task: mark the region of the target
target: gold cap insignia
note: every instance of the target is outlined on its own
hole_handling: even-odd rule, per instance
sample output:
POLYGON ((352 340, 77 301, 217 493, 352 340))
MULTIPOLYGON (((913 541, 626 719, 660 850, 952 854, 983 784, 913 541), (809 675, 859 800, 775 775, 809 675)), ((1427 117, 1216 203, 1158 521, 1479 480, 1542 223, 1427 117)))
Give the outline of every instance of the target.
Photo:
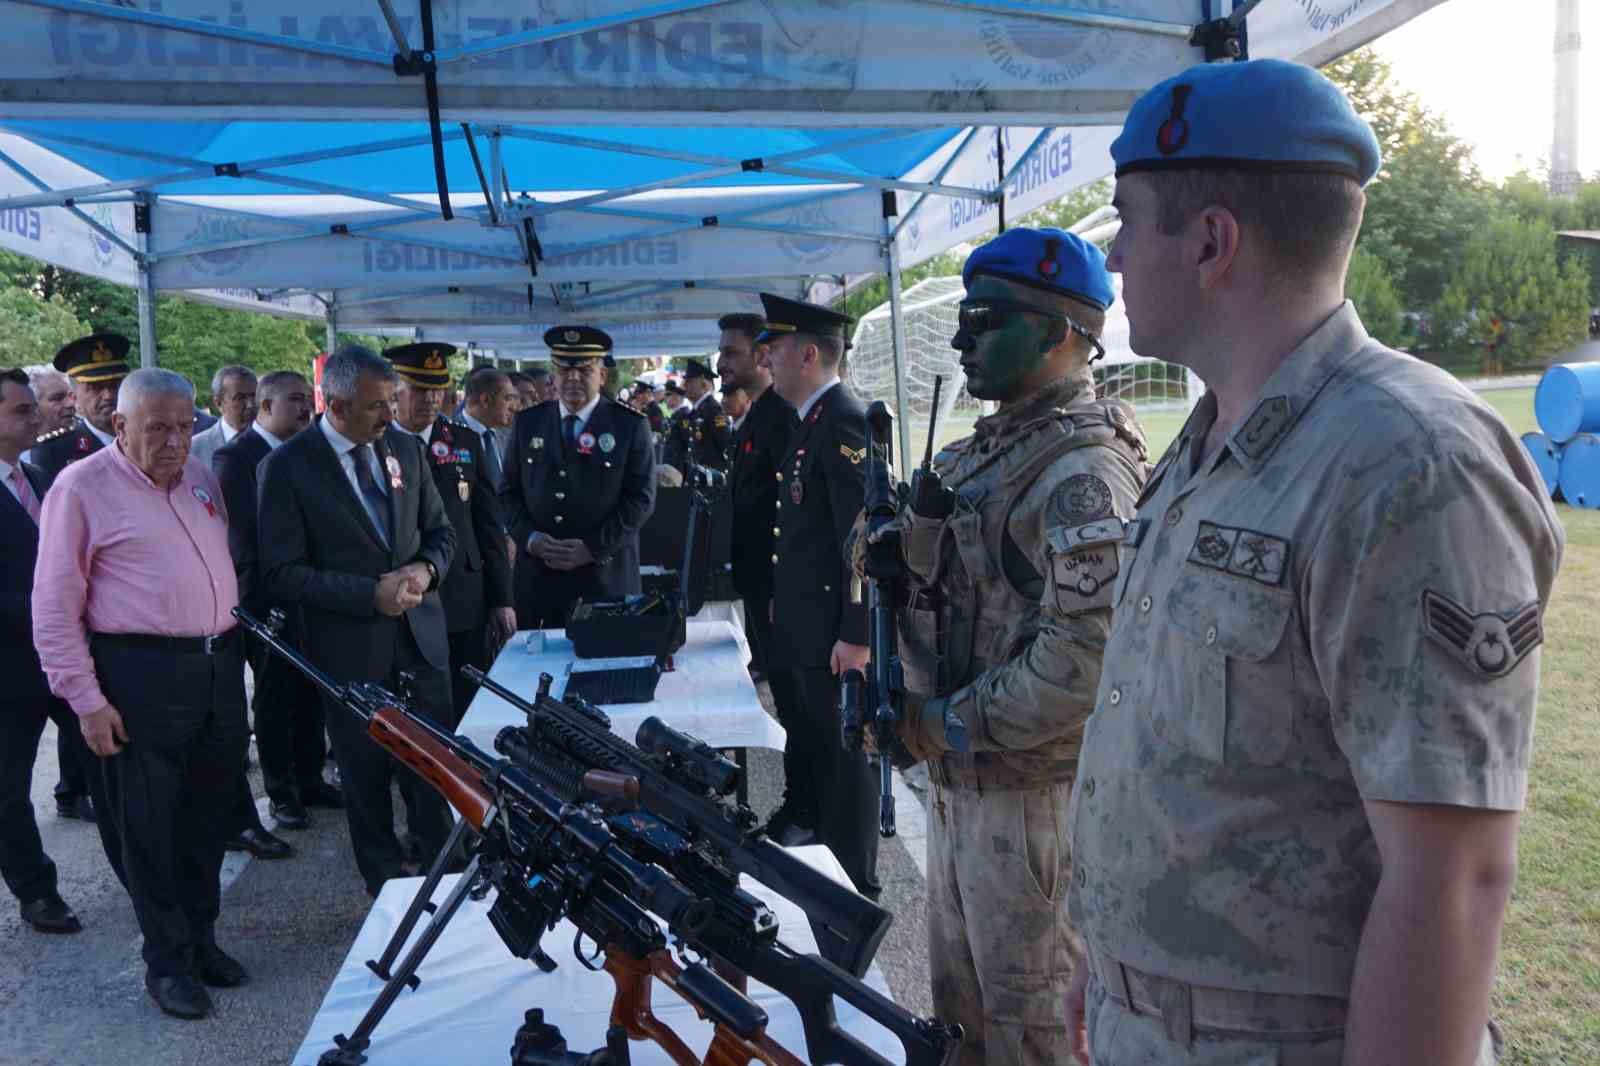
POLYGON ((564 332, 564 339, 569 343, 576 343, 580 340, 582 335, 580 331, 575 329, 569 329, 564 332))
POLYGON ((90 359, 96 363, 103 363, 113 361, 116 357, 103 341, 96 343, 90 354, 90 359))
POLYGON ((424 364, 425 369, 434 370, 438 370, 444 368, 444 360, 437 352, 428 356, 424 364))

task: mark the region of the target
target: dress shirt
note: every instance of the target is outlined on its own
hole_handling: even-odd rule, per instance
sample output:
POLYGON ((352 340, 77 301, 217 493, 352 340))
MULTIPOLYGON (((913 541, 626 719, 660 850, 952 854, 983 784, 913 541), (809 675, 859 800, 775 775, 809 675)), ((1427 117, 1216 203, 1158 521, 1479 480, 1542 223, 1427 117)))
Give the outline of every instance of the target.
POLYGON ((103 432, 86 420, 82 423, 104 446, 108 448, 113 446, 115 442, 115 433, 108 434, 103 432))
POLYGON ((704 405, 709 400, 713 398, 713 391, 708 391, 692 404, 691 414, 695 410, 704 405))
POLYGON ((410 430, 398 421, 391 423, 394 428, 409 435, 420 438, 425 445, 431 443, 431 434, 435 424, 432 420, 419 432, 415 432, 410 430))
POLYGON ((235 572, 228 544, 226 512, 220 487, 213 473, 192 457, 171 489, 157 486, 115 444, 67 467, 58 477, 44 503, 32 602, 35 642, 52 690, 81 715, 92 714, 108 702, 98 683, 89 648, 90 632, 186 636, 216 635, 234 628, 233 609, 239 604, 235 572))
POLYGON ((220 431, 224 445, 228 444, 240 434, 241 430, 235 430, 227 423, 225 419, 219 419, 220 431))
MULTIPOLYGON (((378 531, 388 530, 387 517, 375 512, 357 477, 354 458, 351 453, 358 446, 337 431, 325 415, 318 423, 333 449, 358 501, 360 501, 378 531)), ((375 447, 369 445, 370 468, 379 491, 385 492, 389 477, 382 466, 375 447)))
POLYGON ((26 505, 17 493, 17 489, 12 480, 12 470, 20 468, 20 463, 24 460, 20 456, 17 465, 0 459, 0 481, 26 510, 26 505))
POLYGON ((492 439, 496 447, 503 452, 506 443, 509 439, 509 427, 495 429, 482 422, 463 409, 458 419, 475 432, 487 443, 492 439), (498 435, 491 438, 491 434, 498 435))
POLYGON ((807 398, 797 410, 797 417, 803 421, 815 405, 827 391, 839 384, 841 379, 835 374, 807 398))
POLYGON ((283 444, 283 440, 279 439, 268 431, 258 422, 254 426, 256 433, 268 444, 270 449, 275 450, 283 444))
POLYGON ((575 412, 568 408, 564 402, 558 401, 564 427, 566 418, 575 414, 578 420, 573 434, 581 434, 601 399, 598 395, 581 409, 575 412))
POLYGON ((730 435, 737 432, 748 414, 748 411, 746 415, 730 419, 728 425, 728 430, 730 435))

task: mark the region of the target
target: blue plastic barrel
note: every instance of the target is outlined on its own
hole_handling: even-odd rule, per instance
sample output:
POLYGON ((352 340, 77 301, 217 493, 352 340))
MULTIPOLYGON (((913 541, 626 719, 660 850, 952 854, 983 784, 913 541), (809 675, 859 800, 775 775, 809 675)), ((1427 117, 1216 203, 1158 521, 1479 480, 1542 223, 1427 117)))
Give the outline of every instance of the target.
POLYGON ((1544 373, 1537 387, 1534 402, 1536 416, 1541 429, 1555 442, 1564 443, 1580 433, 1600 431, 1600 363, 1571 363, 1553 365, 1544 373))
POLYGON ((1592 434, 1580 434, 1562 447, 1559 480, 1561 492, 1568 503, 1591 509, 1600 508, 1600 437, 1592 434))
POLYGON ((1530 432, 1522 435, 1521 440, 1543 479, 1548 493, 1554 498, 1558 490, 1562 446, 1555 443, 1545 434, 1537 432, 1530 432))

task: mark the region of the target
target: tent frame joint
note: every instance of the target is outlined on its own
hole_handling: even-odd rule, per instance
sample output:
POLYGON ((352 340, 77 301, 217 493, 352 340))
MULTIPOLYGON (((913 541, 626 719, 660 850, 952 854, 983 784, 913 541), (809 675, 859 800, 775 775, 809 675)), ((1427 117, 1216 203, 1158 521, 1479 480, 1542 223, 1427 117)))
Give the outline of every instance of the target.
POLYGON ((1198 23, 1194 28, 1189 41, 1193 47, 1203 48, 1206 63, 1222 61, 1240 61, 1247 58, 1242 34, 1243 20, 1235 20, 1231 15, 1198 23))

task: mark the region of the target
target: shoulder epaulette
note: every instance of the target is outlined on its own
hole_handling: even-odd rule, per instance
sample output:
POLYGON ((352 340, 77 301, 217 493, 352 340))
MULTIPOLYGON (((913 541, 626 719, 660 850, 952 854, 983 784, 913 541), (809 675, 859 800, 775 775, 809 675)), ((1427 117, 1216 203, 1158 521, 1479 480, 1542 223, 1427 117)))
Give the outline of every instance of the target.
POLYGON ((35 446, 64 435, 76 428, 75 426, 64 426, 52 431, 37 438, 35 442, 35 446))

